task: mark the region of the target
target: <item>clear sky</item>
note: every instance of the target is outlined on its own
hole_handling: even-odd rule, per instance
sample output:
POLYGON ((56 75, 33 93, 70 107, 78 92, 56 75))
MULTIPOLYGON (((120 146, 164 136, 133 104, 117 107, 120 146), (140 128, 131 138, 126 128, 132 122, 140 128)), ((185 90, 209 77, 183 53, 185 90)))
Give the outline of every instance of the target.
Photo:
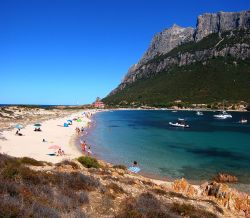
POLYGON ((228 11, 237 11, 250 9, 250 0, 176 0, 172 1, 164 0, 66 0, 0 0, 0 103, 33 104, 81 104, 93 102, 97 96, 104 97, 114 88, 118 85, 130 66, 138 61, 147 48, 154 34, 161 31, 175 23, 181 26, 196 26, 196 17, 200 14, 207 12, 228 11))

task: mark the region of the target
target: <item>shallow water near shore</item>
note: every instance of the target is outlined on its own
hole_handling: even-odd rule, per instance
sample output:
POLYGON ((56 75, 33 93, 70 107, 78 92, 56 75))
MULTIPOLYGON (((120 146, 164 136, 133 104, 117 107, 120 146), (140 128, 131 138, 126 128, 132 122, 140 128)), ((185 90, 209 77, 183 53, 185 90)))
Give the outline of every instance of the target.
POLYGON ((174 179, 183 177, 194 182, 199 182, 213 178, 219 172, 226 172, 237 176, 240 182, 236 187, 242 190, 250 193, 250 125, 237 123, 243 116, 250 120, 250 113, 231 112, 233 119, 219 120, 212 117, 217 112, 204 112, 204 116, 197 116, 194 111, 179 111, 175 113, 168 111, 125 110, 123 111, 103 112, 95 114, 93 118, 94 123, 92 128, 86 136, 84 136, 91 148, 93 155, 112 163, 130 166, 135 159, 142 170, 141 173, 147 175, 153 175, 157 178, 170 178, 174 179), (169 126, 169 121, 175 121, 179 118, 185 118, 190 126, 190 128, 177 128, 169 126))

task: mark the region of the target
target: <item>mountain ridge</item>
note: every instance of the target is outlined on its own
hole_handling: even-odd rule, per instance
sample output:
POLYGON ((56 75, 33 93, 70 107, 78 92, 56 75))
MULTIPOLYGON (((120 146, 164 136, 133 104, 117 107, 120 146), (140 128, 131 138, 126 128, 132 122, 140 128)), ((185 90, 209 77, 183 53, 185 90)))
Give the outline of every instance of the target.
POLYGON ((153 37, 151 44, 138 63, 129 68, 128 72, 125 76, 120 85, 109 94, 103 101, 109 102, 111 97, 124 89, 138 80, 155 76, 160 72, 166 72, 175 66, 183 66, 198 62, 205 62, 212 58, 229 56, 234 58, 236 62, 239 60, 245 60, 250 58, 250 11, 232 12, 219 12, 215 14, 203 14, 198 17, 196 29, 189 27, 185 28, 178 26, 175 24, 170 28, 164 30, 153 37))

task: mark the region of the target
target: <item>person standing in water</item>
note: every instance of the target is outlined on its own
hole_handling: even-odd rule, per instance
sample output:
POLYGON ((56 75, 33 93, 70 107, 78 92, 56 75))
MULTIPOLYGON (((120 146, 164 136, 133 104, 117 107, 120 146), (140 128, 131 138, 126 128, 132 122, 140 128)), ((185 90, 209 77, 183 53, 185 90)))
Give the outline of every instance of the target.
POLYGON ((82 153, 85 153, 86 151, 86 142, 85 141, 81 143, 82 149, 82 153))
POLYGON ((137 161, 134 161, 133 163, 133 167, 138 167, 138 165, 137 161))
POLYGON ((92 154, 90 145, 88 145, 88 150, 87 153, 89 157, 91 153, 92 154))

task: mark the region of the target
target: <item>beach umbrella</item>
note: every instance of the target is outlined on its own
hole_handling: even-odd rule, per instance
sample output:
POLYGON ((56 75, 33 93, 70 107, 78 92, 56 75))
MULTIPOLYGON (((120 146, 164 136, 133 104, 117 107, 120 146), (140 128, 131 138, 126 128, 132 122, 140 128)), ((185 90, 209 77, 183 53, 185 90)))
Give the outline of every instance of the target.
POLYGON ((72 122, 70 123, 74 122, 71 120, 67 120, 67 122, 72 122))
POLYGON ((20 129, 24 128, 23 125, 19 124, 18 123, 15 127, 15 128, 20 129))
POLYGON ((82 122, 82 120, 81 119, 77 119, 77 122, 82 122))
POLYGON ((35 127, 41 127, 41 124, 39 123, 34 124, 35 127))
POLYGON ((58 145, 53 145, 48 148, 49 149, 60 149, 62 147, 58 145))

